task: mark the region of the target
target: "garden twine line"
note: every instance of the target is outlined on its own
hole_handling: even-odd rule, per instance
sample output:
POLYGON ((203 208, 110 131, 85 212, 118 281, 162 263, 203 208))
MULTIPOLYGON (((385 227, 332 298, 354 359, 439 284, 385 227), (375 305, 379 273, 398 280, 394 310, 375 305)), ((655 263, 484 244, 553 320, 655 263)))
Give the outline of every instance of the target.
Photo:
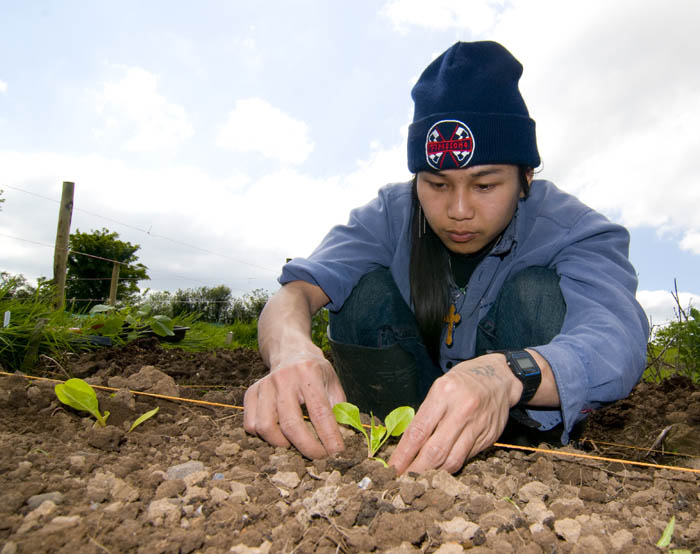
MULTIPOLYGON (((501 448, 521 450, 561 456, 614 463, 618 463, 658 469, 663 469, 700 474, 700 469, 696 469, 679 466, 673 466, 612 458, 559 450, 554 450, 495 442, 493 446, 501 448)), ((128 390, 131 394, 156 398, 173 401, 233 409, 243 410, 243 407, 229 404, 201 400, 189 399, 140 391, 128 390)), ((23 377, 27 379, 64 383, 66 382, 62 380, 0 371, 0 375, 23 377)), ((90 385, 95 389, 115 392, 122 389, 97 385, 90 385)), ((368 429, 369 425, 363 424, 368 429)))

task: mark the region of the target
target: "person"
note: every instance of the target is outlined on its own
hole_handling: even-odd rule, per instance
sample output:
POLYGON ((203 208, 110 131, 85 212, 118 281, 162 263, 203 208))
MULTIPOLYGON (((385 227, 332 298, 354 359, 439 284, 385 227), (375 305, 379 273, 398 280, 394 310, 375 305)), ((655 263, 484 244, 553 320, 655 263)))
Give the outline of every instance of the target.
POLYGON ((294 258, 283 267, 280 290, 267 302, 259 321, 259 349, 270 373, 246 390, 244 428, 276 446, 293 446, 311 459, 341 452, 343 443, 331 406, 346 399, 382 417, 392 408, 407 404, 419 408, 388 461, 399 472, 442 468, 455 473, 470 458, 496 442, 511 425, 533 434, 555 432, 564 445, 589 411, 628 395, 644 369, 649 325, 635 295, 638 278, 628 259, 629 232, 550 183, 533 177, 540 163, 534 124, 518 88, 523 66, 501 44, 486 41, 454 44, 427 67, 412 90, 415 109, 408 137, 408 166, 414 177, 410 182, 386 185, 370 203, 351 212, 348 224, 333 227, 309 258, 294 258), (329 335, 334 367, 310 338, 311 317, 324 306, 329 309, 329 335), (302 404, 312 425, 303 421, 302 404))

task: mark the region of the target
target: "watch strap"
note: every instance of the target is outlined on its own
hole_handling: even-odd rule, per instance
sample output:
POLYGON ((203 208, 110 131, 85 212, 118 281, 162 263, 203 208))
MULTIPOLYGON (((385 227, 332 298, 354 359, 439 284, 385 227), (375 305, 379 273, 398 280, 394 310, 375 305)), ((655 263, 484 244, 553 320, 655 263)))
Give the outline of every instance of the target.
POLYGON ((518 350, 514 351, 508 350, 494 350, 487 353, 499 353, 503 354, 509 367, 513 373, 523 384, 523 390, 519 402, 515 405, 519 406, 527 403, 534 397, 541 383, 541 371, 537 363, 530 353, 525 350, 518 350))

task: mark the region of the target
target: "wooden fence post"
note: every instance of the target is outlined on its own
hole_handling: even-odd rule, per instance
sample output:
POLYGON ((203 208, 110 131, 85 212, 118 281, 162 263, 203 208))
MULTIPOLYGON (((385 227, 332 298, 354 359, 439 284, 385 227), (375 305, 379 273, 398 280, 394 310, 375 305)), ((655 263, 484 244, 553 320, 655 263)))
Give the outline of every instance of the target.
POLYGON ((113 266, 111 281, 110 286, 109 301, 109 305, 114 306, 116 305, 117 290, 119 278, 120 268, 120 264, 114 261, 113 266))
POLYGON ((59 212, 57 231, 54 256, 54 281, 56 288, 56 294, 54 302, 54 307, 58 310, 64 309, 65 297, 66 269, 67 263, 69 238, 72 215, 74 192, 74 183, 70 182, 64 181, 59 212))

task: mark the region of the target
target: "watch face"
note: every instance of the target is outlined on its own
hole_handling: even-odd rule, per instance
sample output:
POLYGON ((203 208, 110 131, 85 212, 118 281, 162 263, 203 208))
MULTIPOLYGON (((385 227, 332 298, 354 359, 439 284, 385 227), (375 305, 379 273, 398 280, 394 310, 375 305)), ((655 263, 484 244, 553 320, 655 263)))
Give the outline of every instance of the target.
POLYGON ((540 371, 538 366, 534 362, 531 356, 526 353, 520 352, 512 353, 512 357, 519 367, 522 372, 526 374, 533 373, 539 373, 540 371))

